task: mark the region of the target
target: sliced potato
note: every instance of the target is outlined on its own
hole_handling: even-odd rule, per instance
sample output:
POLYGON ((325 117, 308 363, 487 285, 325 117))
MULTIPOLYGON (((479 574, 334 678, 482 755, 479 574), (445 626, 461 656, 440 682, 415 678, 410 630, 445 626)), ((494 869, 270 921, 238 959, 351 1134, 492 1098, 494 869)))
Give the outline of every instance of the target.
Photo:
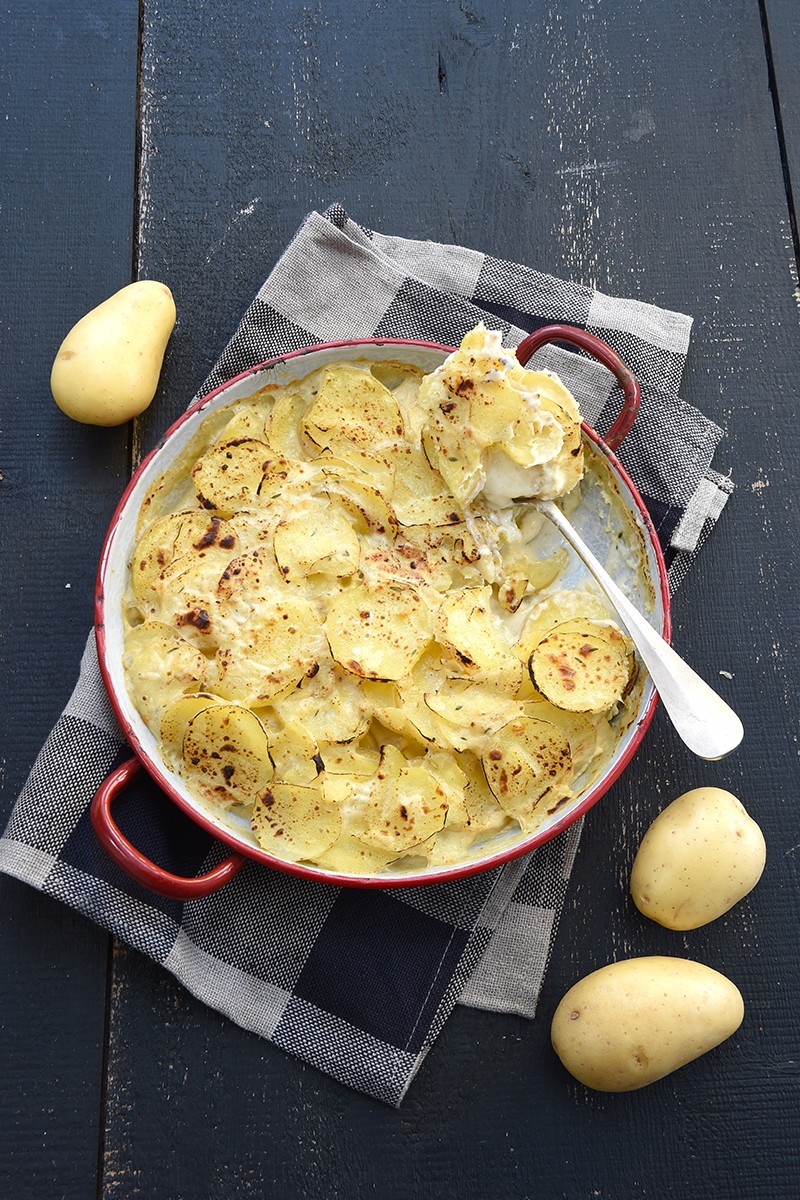
POLYGON ((391 392, 369 371, 351 367, 340 367, 335 370, 326 370, 315 400, 301 420, 302 431, 320 448, 328 449, 347 460, 352 447, 375 454, 385 442, 392 443, 403 436, 403 420, 398 406, 391 392))
POLYGON ((309 785, 314 783, 323 768, 323 764, 316 741, 299 722, 290 722, 278 733, 269 738, 269 751, 274 767, 274 779, 279 782, 309 785))
POLYGON ((302 459, 306 457, 306 451, 301 436, 301 418, 308 405, 308 398, 300 391, 288 390, 282 394, 272 408, 265 425, 265 440, 279 454, 291 459, 302 459))
POLYGON ((380 850, 366 844, 347 832, 343 832, 334 844, 315 859, 316 863, 327 870, 349 875, 368 875, 381 873, 397 856, 393 851, 380 850))
POLYGON ((552 811, 569 793, 568 783, 573 773, 569 743, 560 730, 546 722, 523 716, 513 720, 486 741, 481 760, 488 784, 501 807, 518 821, 524 830, 534 827, 542 811, 552 811))
POLYGON ((533 683, 557 708, 574 712, 603 713, 617 705, 627 689, 633 669, 633 659, 630 642, 613 622, 599 622, 579 618, 560 624, 539 643, 530 656, 529 669, 533 683))
POLYGON ((400 679, 407 674, 432 637, 432 624, 428 608, 412 588, 391 583, 370 585, 357 585, 343 591, 333 601, 327 615, 325 628, 333 657, 347 671, 362 678, 381 680, 400 679))
POLYGON ((364 828, 354 831, 359 840, 374 848, 400 854, 419 847, 443 828, 448 810, 444 790, 434 775, 420 766, 408 765, 400 751, 391 746, 383 746, 380 765, 373 779, 369 806, 365 811, 364 828))
POLYGON ((527 666, 531 655, 541 640, 561 623, 576 618, 589 618, 602 621, 609 619, 609 611, 607 603, 593 592, 586 590, 574 590, 562 589, 541 598, 530 610, 514 648, 515 655, 527 666))
POLYGON ((312 605, 300 595, 284 589, 284 593, 271 592, 254 607, 254 619, 239 629, 236 638, 221 646, 216 653, 217 681, 215 688, 221 695, 249 704, 258 705, 285 694, 304 678, 318 673, 320 659, 327 651, 320 624, 312 605))
POLYGON ((518 685, 520 680, 511 641, 499 620, 495 617, 491 607, 492 596, 491 589, 487 587, 468 587, 451 591, 443 600, 437 614, 435 626, 436 641, 447 651, 459 673, 478 676, 490 674, 496 678, 507 678, 510 690, 518 685))
POLYGON ((276 713, 286 721, 298 720, 318 744, 348 743, 361 736, 367 728, 374 711, 372 701, 358 679, 335 663, 327 655, 320 659, 318 671, 306 674, 292 692, 272 700, 276 713))
POLYGON ((196 692, 181 695, 166 707, 160 718, 159 733, 162 745, 172 756, 181 754, 186 728, 190 720, 200 712, 221 700, 210 693, 196 692))
POLYGON ((236 551, 237 539, 233 527, 219 516, 212 516, 201 510, 190 510, 174 513, 162 518, 149 527, 137 544, 130 564, 132 591, 139 600, 147 596, 154 581, 174 560, 193 550, 200 551, 212 546, 222 548, 231 558, 236 551))
POLYGON ((315 573, 344 577, 352 575, 358 568, 361 550, 359 539, 342 507, 334 503, 326 505, 319 503, 307 510, 290 515, 279 523, 274 534, 274 553, 280 572, 289 580, 315 573))
POLYGON ((128 633, 123 660, 128 690, 135 705, 149 725, 157 728, 161 712, 177 697, 183 693, 203 690, 206 677, 206 660, 200 651, 168 625, 157 621, 145 621, 128 633))
POLYGON ((183 774, 192 787, 209 801, 223 807, 252 804, 263 791, 273 776, 273 767, 269 756, 267 735, 255 714, 245 707, 234 704, 215 704, 201 710, 189 721, 183 740, 183 774))
POLYGON ((260 846, 281 858, 296 862, 313 861, 335 844, 341 832, 342 820, 338 807, 326 800, 321 783, 304 786, 299 784, 277 782, 269 785, 255 801, 252 817, 253 831, 260 846))
POLYGON ((252 438, 242 438, 229 442, 218 443, 198 460, 192 472, 195 489, 200 506, 228 518, 240 509, 255 504, 265 478, 285 478, 289 470, 289 460, 277 455, 265 441, 252 438))
POLYGON ((341 775, 371 777, 378 768, 380 759, 379 751, 359 743, 349 744, 336 743, 330 744, 323 743, 319 748, 319 755, 322 761, 327 775, 341 775))
POLYGON ((356 532, 361 535, 378 534, 384 537, 391 538, 398 527, 397 516, 379 488, 371 483, 369 476, 344 475, 340 474, 330 475, 326 473, 324 479, 324 491, 332 498, 336 498, 354 519, 356 532))

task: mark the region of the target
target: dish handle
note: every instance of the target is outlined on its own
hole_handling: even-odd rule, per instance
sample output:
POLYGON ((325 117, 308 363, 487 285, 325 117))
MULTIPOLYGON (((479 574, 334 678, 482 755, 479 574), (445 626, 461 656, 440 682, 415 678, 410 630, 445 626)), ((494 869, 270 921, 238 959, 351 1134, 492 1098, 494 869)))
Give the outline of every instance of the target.
POLYGON ((640 385, 613 349, 602 340, 580 328, 563 324, 551 324, 534 331, 522 340, 516 350, 516 354, 523 367, 540 346, 553 341, 565 341, 582 349, 605 366, 614 374, 624 393, 624 398, 621 411, 603 439, 604 444, 613 450, 617 449, 635 421, 641 402, 640 385))
POLYGON ((207 873, 193 878, 177 876, 154 863, 143 855, 125 836, 114 821, 110 811, 112 803, 122 790, 141 771, 141 763, 136 757, 127 760, 107 776, 96 792, 91 803, 90 816, 95 833, 109 856, 129 875, 142 885, 158 894, 174 899, 183 900, 197 899, 212 894, 231 880, 245 864, 245 857, 237 853, 232 854, 207 873))

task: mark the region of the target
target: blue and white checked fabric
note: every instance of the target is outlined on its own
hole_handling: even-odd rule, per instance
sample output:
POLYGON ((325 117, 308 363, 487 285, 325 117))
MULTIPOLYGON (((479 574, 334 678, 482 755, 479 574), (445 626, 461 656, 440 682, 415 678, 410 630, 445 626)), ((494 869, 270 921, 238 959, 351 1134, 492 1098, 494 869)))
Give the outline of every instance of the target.
MULTIPOLYGON (((0 843, 0 869, 67 903, 168 969, 193 994, 244 1027, 354 1088, 397 1106, 456 1002, 533 1017, 580 835, 579 825, 530 855, 485 875, 424 888, 367 891, 314 884, 249 863, 229 885, 211 897, 186 903, 157 897, 131 880, 103 853, 89 824, 89 803, 100 782, 129 754, 107 700, 90 635, 73 695, 38 757, 0 843)), ((635 301, 617 299, 466 248, 390 237, 362 228, 338 206, 309 215, 254 300, 202 391, 269 357, 316 342, 374 335, 427 339, 454 345, 479 320, 502 330, 506 344, 515 345, 532 329, 557 320, 586 328, 611 344, 642 383, 642 411, 620 455, 647 502, 668 560, 673 588, 680 582, 724 507, 732 485, 710 466, 722 431, 677 396, 691 331, 690 318, 635 301)), ((141 777, 115 804, 115 819, 142 852, 179 875, 207 871, 226 852, 141 777)), ((603 431, 618 410, 621 397, 611 374, 583 356, 548 345, 536 362, 558 372, 577 397, 588 420, 603 431)))

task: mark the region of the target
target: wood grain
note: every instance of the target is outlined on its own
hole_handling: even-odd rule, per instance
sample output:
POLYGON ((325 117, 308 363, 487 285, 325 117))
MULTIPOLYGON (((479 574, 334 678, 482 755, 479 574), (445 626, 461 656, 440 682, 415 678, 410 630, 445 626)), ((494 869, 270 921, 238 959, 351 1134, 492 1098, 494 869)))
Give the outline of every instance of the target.
MULTIPOLYGON (((0 18, 4 51, 0 109, 4 142, 0 250, 0 275, 4 281, 4 308, 0 331, 0 360, 3 364, 1 477, 4 531, 0 539, 0 577, 3 581, 0 663, 3 709, 0 756, 0 802, 5 820, 42 743, 70 694, 91 622, 94 574, 103 534, 128 472, 128 431, 91 430, 75 425, 57 411, 49 392, 49 371, 59 343, 75 320, 131 278, 132 194, 135 161, 136 3, 77 3, 68 7, 50 0, 33 0, 25 5, 6 6, 0 18)), ((94 1195, 101 1137, 108 937, 72 912, 3 875, 0 879, 0 1015, 3 1088, 0 1097, 0 1193, 5 1196, 82 1198, 94 1195)))
POLYGON ((632 766, 588 819, 536 1021, 462 1009, 454 1012, 398 1112, 361 1097, 246 1033, 196 1001, 150 961, 117 944, 106 989, 107 939, 90 925, 10 880, 0 880, 4 1089, 0 1117, 0 1192, 11 1195, 91 1197, 114 1198, 383 1197, 630 1198, 715 1196, 725 1200, 789 1200, 798 1193, 798 882, 797 639, 796 370, 800 348, 794 248, 784 169, 797 181, 796 7, 792 0, 763 0, 769 35, 765 44, 759 0, 702 0, 691 6, 540 0, 433 2, 245 0, 234 7, 205 0, 146 0, 142 7, 138 195, 134 196, 137 5, 37 1, 2 13, 8 68, 1 85, 7 117, 0 262, 12 283, 1 329, 4 368, 2 490, 8 516, 0 556, 5 587, 0 677, 5 688, 2 796, 6 812, 69 691, 90 617, 91 584, 102 533, 128 469, 127 431, 78 430, 53 409, 46 383, 56 345, 78 315, 130 278, 135 235, 135 273, 165 280, 175 292, 179 316, 156 401, 135 429, 135 455, 149 448, 195 393, 258 287, 307 211, 340 199, 357 220, 389 233, 458 242, 696 317, 682 395, 726 428, 716 465, 737 483, 726 513, 675 600, 675 644, 742 714, 747 732, 743 751, 719 764, 702 764, 684 751, 660 713, 632 766), (591 1094, 567 1077, 549 1047, 549 1017, 564 990, 585 972, 621 956, 656 953, 693 956, 729 974, 745 993, 746 1023, 727 1044, 654 1087, 626 1096, 591 1094), (644 921, 626 896, 630 864, 645 826, 671 798, 702 782, 734 790, 766 830, 769 860, 762 884, 728 915, 704 929, 677 935, 644 921))

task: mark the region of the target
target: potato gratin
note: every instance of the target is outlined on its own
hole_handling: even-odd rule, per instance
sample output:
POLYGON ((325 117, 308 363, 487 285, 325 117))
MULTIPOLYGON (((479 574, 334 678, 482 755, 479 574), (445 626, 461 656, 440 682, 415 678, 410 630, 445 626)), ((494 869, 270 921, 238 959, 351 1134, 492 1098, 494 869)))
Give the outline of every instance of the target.
POLYGON ((251 397, 209 415, 192 447, 152 488, 142 508, 125 603, 125 671, 129 693, 169 764, 206 807, 247 816, 258 844, 277 857, 351 874, 467 861, 487 837, 508 828, 528 832, 572 798, 571 782, 614 744, 610 725, 635 675, 633 651, 601 600, 585 589, 557 589, 567 550, 537 558, 531 544, 541 519, 520 497, 561 497, 578 485, 584 471, 580 419, 576 401, 553 374, 524 370, 495 334, 479 325, 432 375, 405 364, 342 360, 287 386, 268 385, 251 397))

